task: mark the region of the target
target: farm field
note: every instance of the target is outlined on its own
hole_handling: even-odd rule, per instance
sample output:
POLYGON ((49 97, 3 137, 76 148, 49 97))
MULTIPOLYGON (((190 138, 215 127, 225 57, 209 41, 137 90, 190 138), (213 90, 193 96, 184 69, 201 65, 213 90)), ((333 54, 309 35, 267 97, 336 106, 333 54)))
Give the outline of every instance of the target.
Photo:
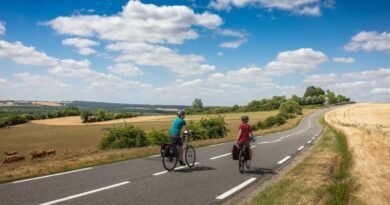
POLYGON ((331 111, 325 115, 325 121, 333 127, 345 134, 347 138, 349 148, 352 154, 352 167, 351 174, 354 181, 357 182, 358 189, 354 197, 357 202, 362 202, 365 204, 390 204, 390 174, 390 104, 376 104, 366 103, 341 107, 331 111))
MULTIPOLYGON (((112 124, 92 124, 72 126, 70 125, 48 125, 32 122, 25 124, 14 126, 9 129, 5 128, 0 129, 0 153, 8 151, 16 151, 21 155, 25 155, 28 159, 23 163, 17 163, 9 165, 0 165, 0 181, 5 181, 22 177, 61 171, 104 163, 156 154, 159 150, 158 146, 117 150, 99 151, 97 146, 102 134, 102 129, 113 126, 117 121, 110 121, 112 124), (31 157, 29 153, 34 150, 47 150, 49 149, 56 149, 57 156, 35 161, 30 161, 31 157)), ((236 136, 240 117, 243 113, 230 113, 224 115, 230 131, 227 137, 219 139, 200 140, 193 143, 196 146, 202 146, 234 140, 236 136)), ((168 130, 174 116, 158 116, 154 121, 148 121, 150 118, 144 121, 140 120, 129 122, 128 123, 141 127, 147 131, 153 128, 160 128, 168 130)), ((302 115, 290 120, 284 125, 256 132, 257 136, 272 132, 288 129, 298 124, 302 115)), ((253 124, 258 121, 263 120, 269 116, 276 115, 278 111, 266 111, 262 112, 244 113, 250 117, 250 123, 253 124)), ((187 120, 197 120, 211 115, 195 115, 188 116, 187 120)), ((304 116, 318 109, 303 109, 304 116)), ((0 160, 2 161, 6 158, 1 153, 0 160)), ((68 118, 62 118, 65 122, 69 120, 68 118)), ((137 118, 131 118, 132 121, 137 118)))

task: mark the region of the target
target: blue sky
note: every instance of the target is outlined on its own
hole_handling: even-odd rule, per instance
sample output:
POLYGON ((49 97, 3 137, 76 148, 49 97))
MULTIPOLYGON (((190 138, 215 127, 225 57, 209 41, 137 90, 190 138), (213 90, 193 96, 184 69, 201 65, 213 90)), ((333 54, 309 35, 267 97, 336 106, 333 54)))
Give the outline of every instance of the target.
POLYGON ((191 104, 194 98, 201 98, 205 105, 222 105, 245 104, 251 100, 280 95, 302 94, 307 86, 315 85, 346 95, 359 102, 390 102, 390 3, 386 1, 287 0, 272 0, 148 1, 112 1, 106 0, 90 1, 28 1, 0 1, 0 99, 55 100, 87 100, 128 103, 169 104, 191 104))

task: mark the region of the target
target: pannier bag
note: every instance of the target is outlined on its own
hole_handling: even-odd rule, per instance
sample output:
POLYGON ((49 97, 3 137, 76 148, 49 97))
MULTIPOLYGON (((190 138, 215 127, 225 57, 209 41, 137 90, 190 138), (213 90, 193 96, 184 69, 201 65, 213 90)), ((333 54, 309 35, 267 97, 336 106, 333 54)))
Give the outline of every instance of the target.
POLYGON ((234 160, 238 160, 239 156, 239 150, 236 145, 233 145, 232 151, 231 155, 232 154, 233 161, 234 160))
POLYGON ((161 150, 160 148, 161 152, 161 157, 164 157, 164 153, 165 151, 165 156, 169 156, 170 147, 169 146, 171 145, 167 144, 163 144, 162 146, 161 144, 161 150))
POLYGON ((246 147, 246 150, 247 156, 245 156, 246 161, 247 160, 251 160, 252 158, 252 154, 253 156, 252 150, 250 148, 246 147))

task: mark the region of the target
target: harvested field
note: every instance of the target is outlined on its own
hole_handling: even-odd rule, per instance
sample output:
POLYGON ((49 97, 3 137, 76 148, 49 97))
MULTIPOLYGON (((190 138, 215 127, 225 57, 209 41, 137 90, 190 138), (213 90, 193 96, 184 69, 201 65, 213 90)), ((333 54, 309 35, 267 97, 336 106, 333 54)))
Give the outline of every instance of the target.
POLYGON ((352 165, 352 176, 360 186, 355 197, 357 201, 361 201, 367 204, 390 204, 390 174, 390 104, 371 104, 365 103, 340 107, 330 112, 325 115, 325 121, 338 130, 344 133, 347 137, 349 147, 352 153, 353 164, 352 165))

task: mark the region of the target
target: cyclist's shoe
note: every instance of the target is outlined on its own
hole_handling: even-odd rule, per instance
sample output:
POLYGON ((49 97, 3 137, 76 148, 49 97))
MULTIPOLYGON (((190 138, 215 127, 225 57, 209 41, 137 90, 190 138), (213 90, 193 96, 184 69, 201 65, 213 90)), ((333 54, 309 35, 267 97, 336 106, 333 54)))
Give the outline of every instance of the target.
POLYGON ((180 160, 179 162, 180 166, 186 166, 186 164, 182 161, 180 160))

